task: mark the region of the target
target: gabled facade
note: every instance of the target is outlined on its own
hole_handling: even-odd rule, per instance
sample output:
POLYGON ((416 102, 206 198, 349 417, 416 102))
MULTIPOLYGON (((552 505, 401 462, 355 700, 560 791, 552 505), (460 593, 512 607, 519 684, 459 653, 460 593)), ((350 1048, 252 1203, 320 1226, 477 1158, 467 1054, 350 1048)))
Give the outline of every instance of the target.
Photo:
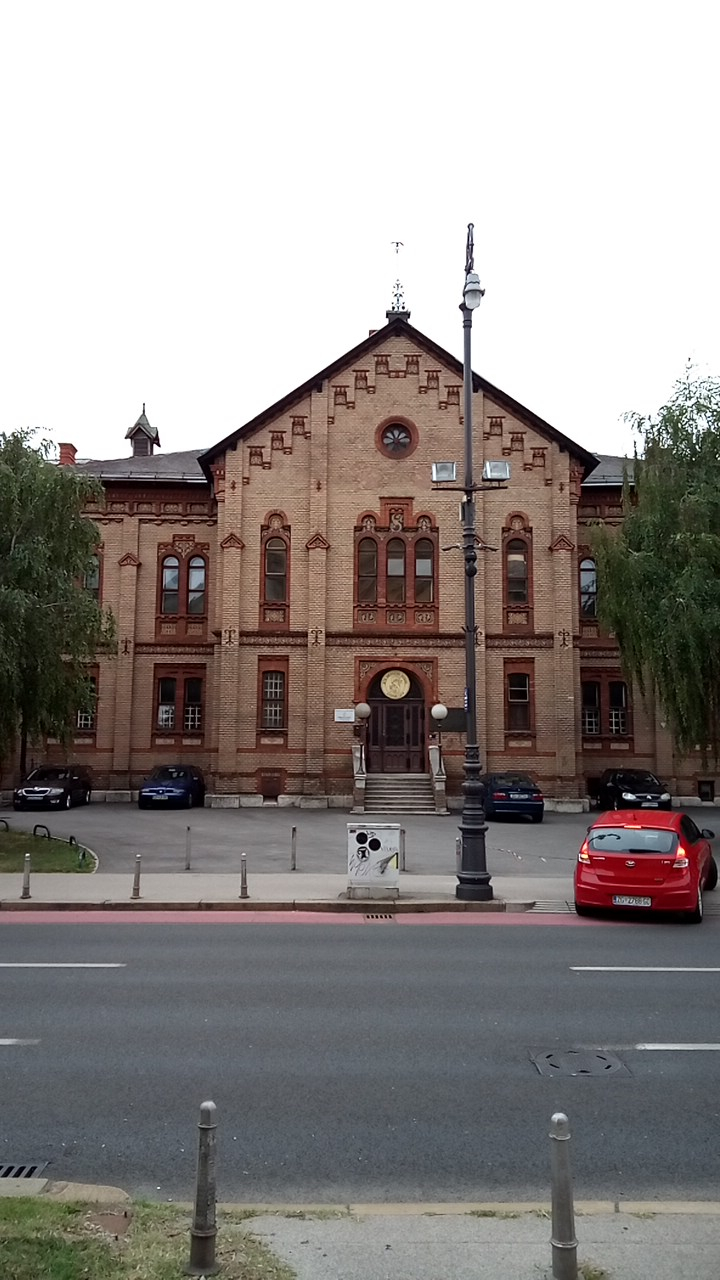
MULTIPOLYGON (((99 592, 117 616, 119 654, 97 662, 98 705, 92 725, 77 734, 73 750, 94 766, 100 786, 133 787, 155 763, 183 758, 205 769, 211 792, 247 804, 278 796, 289 802, 348 804, 353 794, 353 752, 363 731, 349 713, 361 701, 371 705, 365 749, 368 773, 426 773, 434 727, 429 709, 440 701, 451 709, 442 741, 450 797, 459 794, 463 746, 461 707, 464 699, 463 574, 457 494, 432 485, 431 463, 463 459, 462 370, 458 362, 400 316, 230 436, 201 453, 162 454, 144 411, 128 435, 146 440, 130 459, 79 464, 103 479, 107 505, 89 513, 100 527, 99 592)), ((477 584, 479 726, 483 760, 492 768, 516 767, 532 773, 550 797, 579 797, 587 793, 587 779, 623 758, 673 776, 672 746, 655 717, 631 701, 614 643, 599 630, 588 526, 596 518, 619 520, 622 464, 591 454, 489 383, 474 374, 475 462, 509 460, 512 476, 506 489, 479 495, 478 533, 484 547, 477 584)))

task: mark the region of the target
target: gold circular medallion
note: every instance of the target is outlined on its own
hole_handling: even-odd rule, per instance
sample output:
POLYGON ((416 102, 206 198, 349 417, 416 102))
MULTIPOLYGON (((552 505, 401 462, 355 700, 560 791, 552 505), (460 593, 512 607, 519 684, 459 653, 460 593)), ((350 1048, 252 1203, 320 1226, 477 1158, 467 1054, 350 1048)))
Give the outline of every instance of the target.
POLYGON ((385 673, 381 680, 381 688, 383 692, 387 697, 395 700, 403 698, 406 696, 410 688, 410 679, 406 673, 400 670, 390 670, 385 673))

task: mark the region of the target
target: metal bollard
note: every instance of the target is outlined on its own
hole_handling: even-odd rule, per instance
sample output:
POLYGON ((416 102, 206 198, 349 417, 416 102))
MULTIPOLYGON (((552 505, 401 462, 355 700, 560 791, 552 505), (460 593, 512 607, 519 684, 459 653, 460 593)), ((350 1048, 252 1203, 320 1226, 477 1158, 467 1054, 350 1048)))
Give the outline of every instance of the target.
POLYGON ((190 826, 186 826, 186 842, 185 865, 185 870, 190 872, 191 866, 191 830, 190 826))
POLYGON ((246 899, 249 897, 247 880, 247 861, 245 853, 241 853, 241 870, 240 893, 240 899, 246 899))
POLYGON ((131 899, 135 900, 140 898, 140 887, 141 865, 141 854, 137 853, 135 857, 135 867, 131 899))
POLYGON ((406 832, 404 828, 401 828, 399 838, 399 869, 402 873, 406 871, 406 832))
POLYGON ((216 1106, 212 1101, 202 1103, 200 1110, 196 1188, 193 1221, 190 1233, 190 1257, 184 1273, 193 1276, 207 1276, 217 1273, 219 1265, 216 1261, 216 1238, 217 1234, 216 1215, 216 1106))
POLYGON ((552 1275, 555 1280, 578 1280, 577 1257, 577 1242, 575 1234, 572 1178, 570 1159, 570 1136, 568 1116, 559 1112, 552 1115, 550 1133, 551 1145, 552 1234, 551 1238, 552 1260, 552 1275))
POLYGON ((291 832, 291 848, 290 871, 297 871, 297 830, 296 826, 293 826, 291 832))
POLYGON ((21 900, 29 899, 31 898, 30 887, 30 854, 27 852, 24 856, 23 882, 21 894, 21 900))
POLYGON ((455 842, 456 866, 456 873, 460 874, 462 857, 462 837, 458 836, 455 842))

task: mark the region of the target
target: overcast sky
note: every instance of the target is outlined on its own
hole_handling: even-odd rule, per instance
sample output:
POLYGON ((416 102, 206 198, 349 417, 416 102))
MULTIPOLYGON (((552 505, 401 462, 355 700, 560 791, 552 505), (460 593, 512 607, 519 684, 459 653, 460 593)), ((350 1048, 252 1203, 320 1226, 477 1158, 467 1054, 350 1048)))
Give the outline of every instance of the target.
POLYGON ((114 457, 130 452, 123 436, 145 403, 165 449, 206 448, 384 324, 397 274, 404 283, 412 323, 459 357, 463 348, 460 312, 467 221, 475 222, 476 266, 488 292, 474 323, 473 368, 589 449, 615 453, 633 446, 622 412, 658 408, 690 356, 706 372, 719 373, 720 258, 717 204, 719 10, 708 0, 677 2, 525 0, 498 2, 290 3, 70 0, 5 0, 0 19, 0 105, 2 109, 2 266, 0 270, 0 430, 30 426, 55 440, 76 443, 82 456, 114 457), (396 260, 391 241, 405 243, 396 260))

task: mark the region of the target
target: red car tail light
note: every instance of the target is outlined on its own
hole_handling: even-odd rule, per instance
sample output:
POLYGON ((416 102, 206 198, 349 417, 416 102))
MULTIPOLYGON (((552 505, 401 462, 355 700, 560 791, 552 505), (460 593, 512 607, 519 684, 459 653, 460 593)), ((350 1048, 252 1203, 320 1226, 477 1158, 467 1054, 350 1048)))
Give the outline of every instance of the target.
POLYGON ((504 792, 501 791, 493 793, 493 799, 506 799, 508 795, 504 792))
POLYGON ((588 850, 589 848, 587 839, 585 840, 578 855, 578 861, 582 863, 588 864, 592 861, 588 850))
POLYGON ((689 867, 689 859, 686 850, 680 845, 679 845, 676 852, 673 865, 674 869, 685 869, 689 867))

